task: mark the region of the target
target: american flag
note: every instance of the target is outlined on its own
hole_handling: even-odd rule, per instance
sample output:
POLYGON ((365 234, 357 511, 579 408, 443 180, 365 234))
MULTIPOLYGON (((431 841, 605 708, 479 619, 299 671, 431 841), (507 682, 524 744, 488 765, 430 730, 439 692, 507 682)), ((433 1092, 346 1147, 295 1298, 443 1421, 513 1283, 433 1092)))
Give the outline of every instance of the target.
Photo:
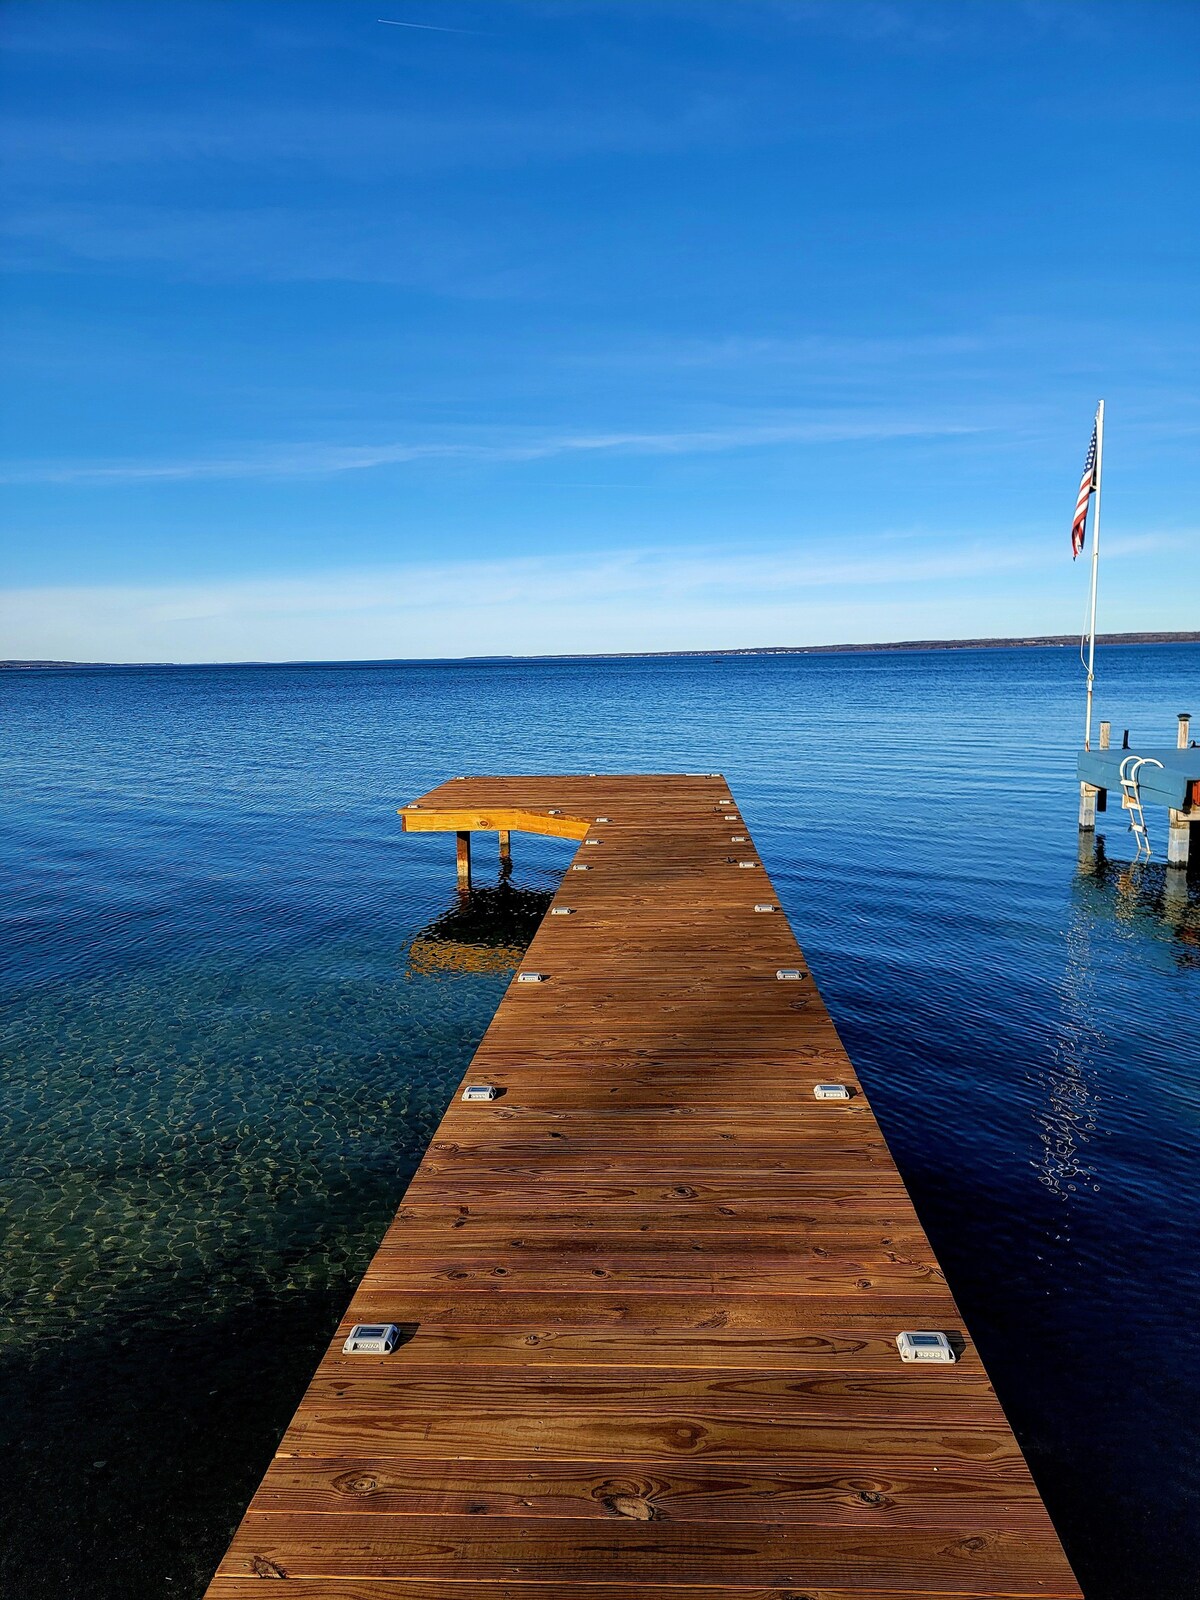
POLYGON ((1086 519, 1090 494, 1096 486, 1097 426, 1094 422, 1093 430, 1079 489, 1071 532, 1073 559, 1077 558, 1084 546, 1086 519))

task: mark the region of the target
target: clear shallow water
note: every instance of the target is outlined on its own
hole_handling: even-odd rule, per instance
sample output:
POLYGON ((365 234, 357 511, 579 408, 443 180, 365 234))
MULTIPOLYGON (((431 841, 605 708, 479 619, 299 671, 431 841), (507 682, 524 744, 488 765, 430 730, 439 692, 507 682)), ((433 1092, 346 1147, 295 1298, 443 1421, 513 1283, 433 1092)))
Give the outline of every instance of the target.
MULTIPOLYGON (((1200 1522, 1200 1189, 1200 879, 1129 866, 1130 840, 1114 808, 1099 860, 1079 861, 1073 767, 1083 684, 1069 649, 867 656, 20 673, 0 678, 5 733, 0 966, 0 1198, 6 1319, 0 1327, 0 1440, 8 1467, 0 1533, 0 1591, 16 1600, 137 1600, 200 1593, 505 986, 507 971, 570 847, 515 835, 515 895, 478 907, 493 954, 472 964, 442 959, 427 930, 455 908, 451 841, 399 835, 394 806, 458 771, 721 770, 727 774, 873 1102, 1090 1599, 1200 1596, 1194 1529, 1200 1522)), ((1200 647, 1165 646, 1102 651, 1100 714, 1168 743, 1178 709, 1200 710, 1200 647)), ((1149 814, 1161 853, 1165 816, 1149 814)))

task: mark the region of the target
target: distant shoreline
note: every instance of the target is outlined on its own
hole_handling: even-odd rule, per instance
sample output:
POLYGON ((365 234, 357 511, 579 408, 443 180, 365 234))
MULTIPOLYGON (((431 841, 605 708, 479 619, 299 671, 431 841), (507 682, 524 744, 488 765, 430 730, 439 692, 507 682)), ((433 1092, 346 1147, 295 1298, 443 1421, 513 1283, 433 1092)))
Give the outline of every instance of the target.
MULTIPOLYGON (((830 644, 801 646, 760 646, 683 650, 577 653, 566 654, 469 656, 454 658, 379 658, 375 660, 342 660, 240 661, 197 663, 150 662, 90 662, 43 660, 0 660, 0 671, 121 669, 134 667, 291 666, 312 666, 418 664, 440 661, 481 662, 535 660, 566 661, 572 660, 698 658, 856 653, 889 653, 995 649, 1062 648, 1080 644, 1077 635, 1060 635, 830 644)), ((1099 633, 1096 642, 1101 645, 1200 643, 1200 631, 1099 633)))

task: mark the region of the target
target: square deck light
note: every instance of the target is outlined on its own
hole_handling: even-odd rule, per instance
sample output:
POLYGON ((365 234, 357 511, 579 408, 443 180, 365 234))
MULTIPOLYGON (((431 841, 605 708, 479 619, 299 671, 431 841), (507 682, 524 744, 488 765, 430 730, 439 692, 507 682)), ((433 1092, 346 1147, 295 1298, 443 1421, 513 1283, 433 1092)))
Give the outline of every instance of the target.
POLYGON ((396 1324, 361 1324, 353 1327, 343 1346, 343 1352, 349 1354, 390 1354, 398 1342, 400 1330, 396 1324))
POLYGON ((777 969, 776 976, 777 980, 791 981, 800 980, 803 975, 800 969, 785 969, 777 969))
POLYGON ((772 903, 755 903, 753 909, 755 913, 772 913, 777 909, 772 903))
POLYGON ((825 1101, 847 1101, 851 1098, 849 1090, 845 1084, 825 1082, 814 1085, 813 1094, 815 1099, 825 1101))
POLYGON ((931 1362, 943 1364, 953 1364, 957 1359, 945 1333, 935 1331, 903 1331, 895 1339, 902 1360, 906 1362, 931 1362))
POLYGON ((547 978, 548 974, 537 971, 522 971, 517 974, 516 980, 518 984, 532 984, 541 983, 547 978))
POLYGON ((496 1086, 484 1084, 473 1084, 466 1087, 461 1097, 464 1102, 487 1102, 498 1098, 499 1091, 496 1086))

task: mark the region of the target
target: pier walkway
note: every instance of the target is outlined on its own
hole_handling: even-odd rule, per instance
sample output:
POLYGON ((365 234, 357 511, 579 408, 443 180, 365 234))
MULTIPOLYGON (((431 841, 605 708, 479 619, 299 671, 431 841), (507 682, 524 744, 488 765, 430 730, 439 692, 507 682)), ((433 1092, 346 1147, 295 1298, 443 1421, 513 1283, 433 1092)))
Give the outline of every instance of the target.
POLYGON ((1080 1596, 1057 1537, 727 785, 717 776, 467 778, 446 783, 403 812, 406 831, 535 831, 581 841, 551 909, 520 969, 544 978, 511 984, 463 1081, 500 1087, 492 1102, 453 1101, 208 1591, 209 1600, 261 1600, 264 1578, 301 1600, 882 1600, 886 1597, 1080 1596), (960 1354, 955 1365, 903 1365, 894 1339, 904 1329, 945 1331, 960 1354), (397 1322, 405 1341, 387 1357, 341 1354, 351 1325, 397 1322), (850 1085, 849 1102, 813 1099, 820 1081, 850 1085))

